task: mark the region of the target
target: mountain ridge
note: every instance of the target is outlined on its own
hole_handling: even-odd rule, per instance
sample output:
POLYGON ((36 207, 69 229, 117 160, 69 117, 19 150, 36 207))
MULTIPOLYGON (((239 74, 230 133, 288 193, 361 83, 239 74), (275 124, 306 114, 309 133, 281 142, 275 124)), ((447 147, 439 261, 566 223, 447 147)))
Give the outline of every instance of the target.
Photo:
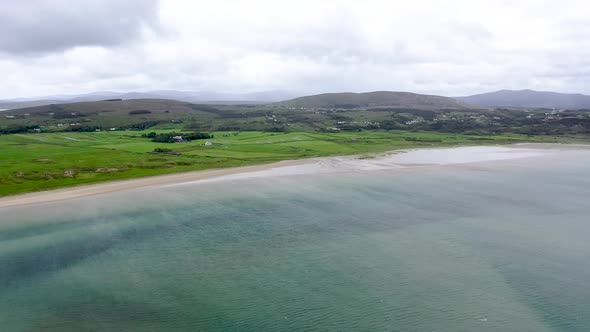
POLYGON ((477 106, 468 104, 449 97, 394 91, 375 91, 360 93, 351 92, 333 93, 326 93, 300 97, 294 99, 283 101, 276 104, 292 107, 319 108, 345 108, 382 107, 407 108, 434 109, 467 109, 480 108, 477 106))
POLYGON ((539 91, 527 89, 519 90, 512 90, 504 89, 496 91, 466 96, 452 97, 396 91, 348 92, 324 93, 304 96, 300 96, 292 91, 274 90, 246 93, 225 93, 206 91, 157 90, 141 92, 134 91, 128 92, 99 91, 83 94, 58 95, 8 99, 0 100, 0 109, 15 109, 55 104, 61 104, 118 99, 128 100, 145 99, 166 99, 192 103, 221 104, 272 104, 291 107, 344 108, 379 107, 438 109, 448 108, 453 109, 482 109, 503 107, 530 108, 590 109, 590 96, 578 93, 564 93, 548 91, 539 91))
POLYGON ((465 102, 480 105, 486 107, 508 107, 531 108, 554 108, 581 109, 590 108, 590 96, 578 93, 563 93, 548 91, 539 91, 527 89, 519 90, 509 90, 505 89, 492 92, 460 97, 455 97, 455 99, 465 102))
POLYGON ((100 101, 110 99, 121 99, 125 100, 144 99, 163 99, 176 100, 184 102, 207 103, 226 103, 230 104, 235 103, 246 103, 257 104, 277 102, 283 100, 296 97, 300 94, 291 91, 277 90, 272 90, 244 93, 229 93, 209 91, 191 91, 169 90, 152 90, 143 92, 139 91, 122 92, 104 91, 99 91, 83 94, 54 95, 8 99, 0 100, 0 109, 10 109, 32 107, 53 104, 59 104, 94 101, 100 101))

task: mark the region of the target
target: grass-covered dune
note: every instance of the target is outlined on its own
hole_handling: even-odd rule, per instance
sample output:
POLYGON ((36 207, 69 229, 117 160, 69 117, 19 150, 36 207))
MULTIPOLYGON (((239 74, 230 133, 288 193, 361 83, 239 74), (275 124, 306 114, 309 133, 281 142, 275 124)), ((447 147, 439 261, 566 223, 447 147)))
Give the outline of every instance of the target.
POLYGON ((477 144, 494 144, 524 141, 555 141, 550 137, 533 138, 517 135, 484 136, 414 132, 383 132, 369 131, 350 133, 309 133, 305 132, 283 133, 248 132, 214 132, 214 139, 198 140, 185 143, 156 143, 140 135, 149 132, 127 131, 80 133, 70 132, 0 135, 0 196, 44 190, 91 183, 196 170, 241 166, 285 160, 325 156, 375 153, 404 148, 477 144), (153 153, 157 149, 170 150, 174 153, 153 153), (212 143, 205 146, 205 141, 212 143))

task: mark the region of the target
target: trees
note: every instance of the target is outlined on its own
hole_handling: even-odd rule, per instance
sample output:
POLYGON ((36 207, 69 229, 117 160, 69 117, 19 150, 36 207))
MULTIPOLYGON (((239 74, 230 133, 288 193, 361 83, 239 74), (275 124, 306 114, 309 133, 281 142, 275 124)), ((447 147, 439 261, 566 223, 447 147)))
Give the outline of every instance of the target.
POLYGON ((178 142, 195 140, 202 139, 207 139, 214 138, 213 134, 199 132, 189 133, 180 133, 174 132, 157 134, 156 132, 151 132, 147 134, 143 134, 142 137, 151 138, 153 142, 168 143, 173 143, 178 142))

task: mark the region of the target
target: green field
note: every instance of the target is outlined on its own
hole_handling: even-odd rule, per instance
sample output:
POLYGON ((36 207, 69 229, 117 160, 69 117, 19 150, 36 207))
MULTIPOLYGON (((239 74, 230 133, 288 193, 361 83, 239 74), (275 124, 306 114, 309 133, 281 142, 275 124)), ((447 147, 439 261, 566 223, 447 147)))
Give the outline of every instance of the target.
POLYGON ((546 136, 533 138, 519 135, 481 136, 422 132, 389 132, 367 131, 351 133, 315 133, 215 132, 215 139, 209 139, 213 146, 204 146, 204 139, 185 143, 154 143, 140 135, 146 132, 130 131, 79 133, 70 132, 0 135, 0 196, 44 190, 83 184, 206 169, 241 166, 286 160, 335 155, 369 154, 404 148, 480 144, 494 144, 524 141, 554 141, 558 139, 546 136), (153 154, 155 148, 171 149, 180 154, 153 154))

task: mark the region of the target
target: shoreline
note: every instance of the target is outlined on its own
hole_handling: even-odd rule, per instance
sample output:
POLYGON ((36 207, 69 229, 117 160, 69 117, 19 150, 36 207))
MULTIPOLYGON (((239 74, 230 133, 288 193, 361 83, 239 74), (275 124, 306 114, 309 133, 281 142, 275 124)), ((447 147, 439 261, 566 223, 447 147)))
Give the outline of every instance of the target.
POLYGON ((185 172, 173 174, 160 175, 138 178, 92 184, 87 184, 71 187, 20 194, 3 197, 0 197, 0 209, 5 208, 36 204, 57 202, 67 200, 135 189, 153 186, 169 185, 208 179, 229 175, 268 170, 279 167, 296 166, 312 163, 315 159, 311 158, 310 159, 292 160, 285 160, 277 162, 257 165, 215 169, 185 172))
MULTIPOLYGON (((436 147, 394 150, 384 153, 375 154, 373 158, 365 159, 363 155, 325 157, 293 160, 287 160, 271 163, 248 166, 185 172, 173 174, 161 175, 92 184, 0 197, 0 209, 4 208, 55 202, 123 191, 153 186, 163 186, 187 184, 213 179, 234 178, 253 176, 263 173, 291 169, 298 166, 311 165, 319 165, 325 162, 344 160, 361 163, 374 161, 381 162, 393 156, 393 160, 386 161, 390 167, 395 166, 403 168, 411 168, 425 166, 441 166, 446 165, 496 161, 509 159, 526 158, 526 153, 518 156, 518 150, 526 151, 526 149, 540 151, 568 149, 590 149, 590 145, 577 145, 542 143, 520 143, 516 144, 488 146, 484 145, 476 146, 436 147), (448 156, 462 149, 486 149, 491 147, 498 149, 510 149, 517 154, 513 157, 501 158, 488 158, 494 152, 485 152, 473 155, 469 153, 467 160, 449 160, 448 156), (447 154, 440 155, 440 151, 448 148, 447 154), (429 158, 424 162, 419 162, 426 154, 429 158), (404 161, 408 155, 414 153, 409 160, 404 161)), ((364 170, 371 170, 371 166, 364 170)), ((282 175, 289 175, 288 172, 282 175)))

